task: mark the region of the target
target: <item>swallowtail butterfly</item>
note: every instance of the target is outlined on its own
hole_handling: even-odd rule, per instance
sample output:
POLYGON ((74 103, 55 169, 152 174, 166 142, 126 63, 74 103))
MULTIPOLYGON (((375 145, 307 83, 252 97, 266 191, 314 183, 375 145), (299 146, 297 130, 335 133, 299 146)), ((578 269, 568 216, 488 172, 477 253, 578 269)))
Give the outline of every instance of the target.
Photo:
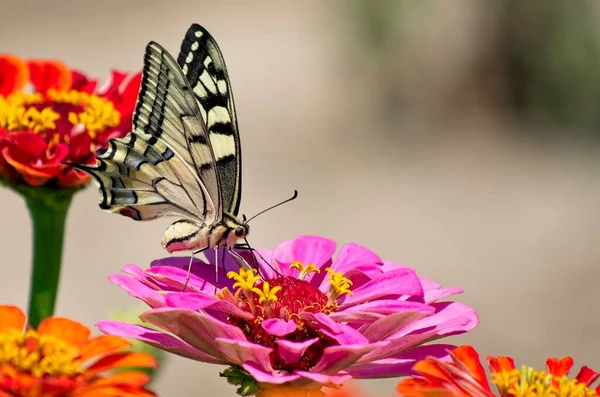
POLYGON ((177 61, 158 43, 150 42, 146 48, 141 85, 134 113, 132 131, 123 138, 111 139, 107 149, 99 150, 96 164, 92 166, 68 164, 87 173, 96 181, 102 196, 100 206, 104 210, 121 214, 136 220, 148 220, 170 215, 179 218, 167 228, 162 239, 162 246, 170 252, 185 250, 200 252, 209 248, 226 247, 239 258, 232 249, 238 240, 245 238, 249 231, 248 223, 238 217, 241 191, 241 159, 240 142, 232 91, 223 56, 214 38, 201 26, 194 24, 187 31, 177 61))

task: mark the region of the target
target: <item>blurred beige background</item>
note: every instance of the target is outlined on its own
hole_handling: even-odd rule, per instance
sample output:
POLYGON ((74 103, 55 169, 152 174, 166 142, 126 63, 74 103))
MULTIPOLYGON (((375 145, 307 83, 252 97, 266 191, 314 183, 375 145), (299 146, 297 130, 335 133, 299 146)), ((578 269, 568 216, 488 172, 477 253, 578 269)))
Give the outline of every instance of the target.
MULTIPOLYGON (((421 275, 466 290, 458 299, 477 308, 482 323, 476 330, 451 342, 473 344, 484 355, 512 355, 521 363, 542 366, 547 356, 573 355, 577 364, 600 368, 596 285, 600 282, 600 147, 593 136, 597 124, 544 123, 506 111, 502 83, 494 66, 498 33, 494 14, 476 0, 415 2, 399 1, 233 1, 3 0, 0 5, 0 51, 27 57, 56 57, 96 77, 107 76, 110 68, 140 69, 145 43, 154 39, 176 54, 187 27, 194 22, 202 24, 216 37, 225 55, 234 90, 242 138, 244 175, 242 211, 250 215, 298 190, 300 199, 254 221, 250 242, 255 246, 272 247, 279 242, 303 233, 326 235, 340 242, 357 242, 372 248, 384 258, 415 267, 421 275)), ((158 243, 169 220, 139 223, 98 210, 98 193, 92 186, 76 197, 69 214, 58 313, 92 325, 117 309, 135 308, 137 303, 106 279, 128 262, 144 266, 154 258, 167 256, 158 243)), ((24 204, 14 193, 0 189, 2 220, 0 229, 3 275, 0 279, 0 301, 26 306, 30 253, 30 224, 24 204)), ((172 356, 168 360, 155 387, 162 396, 235 395, 235 389, 216 376, 221 369, 172 356)), ((379 395, 394 395, 396 380, 362 381, 364 388, 379 395)))

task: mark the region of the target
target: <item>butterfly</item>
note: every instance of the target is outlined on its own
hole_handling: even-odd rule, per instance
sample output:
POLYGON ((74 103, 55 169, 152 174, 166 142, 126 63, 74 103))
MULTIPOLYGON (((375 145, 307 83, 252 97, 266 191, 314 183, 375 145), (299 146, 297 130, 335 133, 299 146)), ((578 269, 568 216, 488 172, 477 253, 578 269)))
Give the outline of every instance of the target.
POLYGON ((210 248, 225 247, 238 260, 242 257, 232 250, 240 239, 245 239, 249 232, 247 219, 238 217, 241 194, 241 154, 239 133, 230 81, 222 54, 214 38, 201 25, 193 24, 186 33, 177 61, 158 43, 150 42, 146 48, 140 89, 133 117, 132 131, 123 138, 110 139, 108 148, 97 150, 96 165, 68 164, 89 174, 97 183, 101 197, 100 208, 140 221, 170 216, 179 218, 167 228, 162 239, 162 246, 169 252, 188 250, 196 254, 210 248))

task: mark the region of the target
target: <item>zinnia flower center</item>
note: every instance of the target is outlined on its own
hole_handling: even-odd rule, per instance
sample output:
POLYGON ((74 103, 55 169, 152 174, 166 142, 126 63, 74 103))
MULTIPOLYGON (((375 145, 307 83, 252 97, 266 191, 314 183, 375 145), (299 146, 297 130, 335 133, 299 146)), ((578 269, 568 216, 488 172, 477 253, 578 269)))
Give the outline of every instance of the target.
POLYGON ((573 397, 592 397, 597 395, 596 391, 587 387, 587 384, 574 379, 570 379, 565 376, 556 377, 543 371, 537 371, 530 367, 524 366, 519 370, 515 369, 510 371, 504 371, 492 373, 493 379, 493 383, 497 385, 501 396, 505 397, 512 396, 517 397, 550 396, 573 397))
POLYGON ((27 373, 36 377, 49 376, 64 376, 71 377, 82 373, 81 363, 79 359, 79 349, 51 335, 41 335, 31 329, 24 333, 14 330, 0 334, 0 368, 6 366, 11 367, 22 373, 27 373))
POLYGON ((62 91, 50 89, 45 96, 39 93, 29 94, 21 92, 17 92, 4 97, 0 95, 0 127, 9 131, 21 131, 28 130, 46 135, 51 144, 62 142, 69 143, 71 136, 78 131, 74 127, 81 126, 93 140, 99 132, 109 128, 118 126, 120 119, 120 113, 114 108, 114 104, 96 95, 74 90, 62 91))
POLYGON ((305 266, 296 261, 291 267, 299 270, 301 278, 282 276, 272 279, 264 280, 254 271, 241 268, 239 273, 231 272, 227 276, 237 281, 232 287, 237 288, 234 296, 226 287, 220 292, 219 297, 235 302, 242 309, 255 315, 252 319, 244 319, 229 314, 228 321, 241 329, 250 341, 274 349, 270 356, 273 368, 282 371, 291 372, 295 369, 308 370, 316 365, 321 358, 326 347, 338 344, 334 339, 324 334, 317 325, 302 317, 302 313, 331 313, 337 309, 337 297, 345 293, 350 293, 349 288, 351 282, 340 274, 327 269, 331 276, 329 282, 331 286, 329 293, 324 293, 303 278, 309 273, 319 271, 314 265, 305 266), (303 342, 317 337, 317 341, 310 345, 297 363, 290 364, 280 357, 276 340, 281 339, 297 342, 303 342), (261 324, 266 320, 273 318, 295 323, 297 328, 283 337, 276 336, 267 332, 261 324))

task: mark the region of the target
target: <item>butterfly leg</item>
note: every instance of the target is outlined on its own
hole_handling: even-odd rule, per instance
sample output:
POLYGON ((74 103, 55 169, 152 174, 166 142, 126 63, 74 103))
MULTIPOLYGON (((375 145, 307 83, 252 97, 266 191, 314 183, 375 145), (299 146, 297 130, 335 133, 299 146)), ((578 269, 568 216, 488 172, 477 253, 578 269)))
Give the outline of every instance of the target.
POLYGON ((253 269, 241 255, 236 252, 231 248, 228 248, 229 253, 240 267, 244 267, 247 269, 251 270, 253 269))
POLYGON ((218 271, 219 265, 218 250, 218 246, 217 246, 214 248, 215 252, 215 289, 217 288, 218 282, 218 271))
POLYGON ((190 259, 187 272, 185 283, 183 287, 182 292, 184 292, 186 288, 190 278, 191 272, 192 263, 195 255, 201 253, 210 247, 207 246, 196 251, 193 251, 191 256, 190 259))

